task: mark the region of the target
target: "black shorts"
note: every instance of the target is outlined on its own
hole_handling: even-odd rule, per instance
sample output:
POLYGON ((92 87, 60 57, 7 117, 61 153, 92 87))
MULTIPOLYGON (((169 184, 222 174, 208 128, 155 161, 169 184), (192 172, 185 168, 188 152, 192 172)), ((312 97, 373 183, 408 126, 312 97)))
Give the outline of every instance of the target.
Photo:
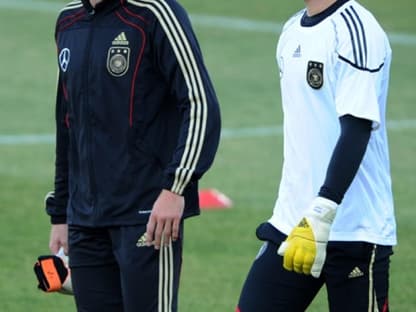
POLYGON ((284 258, 277 254, 277 249, 287 237, 268 223, 262 223, 257 230, 257 237, 264 242, 249 272, 243 287, 236 312, 301 312, 305 311, 321 288, 325 284, 328 293, 329 311, 338 312, 363 312, 374 311, 385 312, 389 311, 388 303, 389 271, 390 256, 392 255, 392 247, 376 245, 364 242, 329 242, 327 248, 327 258, 321 275, 319 279, 285 270, 282 263, 284 258))
POLYGON ((180 238, 169 246, 163 247, 159 250, 144 245, 143 235, 146 230, 146 225, 100 228, 88 228, 76 226, 69 226, 69 258, 74 295, 78 311, 87 312, 172 312, 177 311, 177 299, 182 258, 182 242, 183 226, 181 226, 180 238))

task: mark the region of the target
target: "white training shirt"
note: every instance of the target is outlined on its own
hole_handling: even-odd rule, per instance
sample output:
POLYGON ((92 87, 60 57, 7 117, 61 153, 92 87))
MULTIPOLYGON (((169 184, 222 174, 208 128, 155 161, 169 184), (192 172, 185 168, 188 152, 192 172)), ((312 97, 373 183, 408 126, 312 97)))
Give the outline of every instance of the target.
POLYGON ((276 56, 280 70, 282 101, 284 116, 284 160, 279 191, 273 214, 269 222, 283 233, 288 234, 300 220, 323 184, 329 162, 340 133, 339 117, 348 114, 373 121, 373 129, 364 158, 354 179, 337 211, 330 235, 330 240, 341 241, 363 241, 384 245, 396 245, 396 228, 391 183, 388 146, 385 117, 391 55, 391 49, 386 35, 372 14, 355 1, 351 0, 345 3, 329 16, 314 26, 304 27, 300 25, 304 10, 292 17, 285 25, 279 40, 276 56))

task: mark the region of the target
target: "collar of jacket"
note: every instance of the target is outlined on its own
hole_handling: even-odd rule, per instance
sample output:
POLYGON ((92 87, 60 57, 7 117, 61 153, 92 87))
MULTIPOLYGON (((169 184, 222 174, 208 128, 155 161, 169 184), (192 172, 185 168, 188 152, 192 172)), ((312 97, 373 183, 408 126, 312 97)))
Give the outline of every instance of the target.
POLYGON ((98 3, 95 8, 92 6, 89 0, 81 0, 84 7, 90 15, 94 15, 97 12, 103 12, 111 10, 116 7, 120 5, 123 1, 124 0, 102 0, 104 1, 98 3))

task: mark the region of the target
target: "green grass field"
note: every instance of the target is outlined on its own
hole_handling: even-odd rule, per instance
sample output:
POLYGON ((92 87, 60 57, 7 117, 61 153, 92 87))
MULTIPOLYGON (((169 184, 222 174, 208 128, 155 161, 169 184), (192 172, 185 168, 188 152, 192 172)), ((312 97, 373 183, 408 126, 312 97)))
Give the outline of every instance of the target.
MULTIPOLYGON (((15 141, 16 135, 46 135, 47 140, 54 132, 54 102, 56 67, 53 32, 58 6, 66 1, 14 0, 0 0, 0 258, 0 311, 75 311, 72 297, 55 294, 44 294, 37 290, 32 267, 38 255, 48 253, 49 221, 43 210, 43 196, 53 187, 54 145, 48 142, 19 144, 15 141), (7 136, 11 136, 12 142, 6 143, 7 136)), ((271 215, 279 180, 282 161, 282 138, 280 134, 258 135, 244 133, 240 136, 224 136, 213 168, 202 180, 202 187, 215 187, 229 196, 235 204, 231 210, 203 211, 202 216, 187 221, 185 230, 186 235, 180 297, 180 312, 220 312, 233 311, 244 279, 260 244, 254 236, 255 227, 271 215)), ((264 0, 254 1, 182 0, 183 5, 189 10, 221 103, 224 128, 235 133, 245 128, 278 127, 282 120, 277 72, 274 58, 279 26, 274 32, 270 30, 303 6, 303 1, 286 1, 264 0), (242 29, 242 25, 248 25, 247 20, 254 21, 248 29, 242 29)), ((399 235, 399 243, 392 258, 390 295, 391 311, 416 311, 416 253, 414 246, 415 203, 416 109, 416 60, 416 23, 414 19, 414 0, 366 0, 361 2, 372 10, 391 36, 394 55, 388 113, 388 119, 393 122, 389 132, 393 178, 399 235)), ((308 311, 327 311, 325 292, 323 289, 308 311)))

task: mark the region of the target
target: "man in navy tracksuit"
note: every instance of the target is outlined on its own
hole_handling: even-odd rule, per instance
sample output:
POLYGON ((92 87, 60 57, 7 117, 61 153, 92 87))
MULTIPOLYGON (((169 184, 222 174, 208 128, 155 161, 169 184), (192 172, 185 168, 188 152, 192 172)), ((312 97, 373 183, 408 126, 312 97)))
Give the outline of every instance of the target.
POLYGON ((47 210, 52 222, 50 245, 51 252, 56 253, 62 246, 69 254, 73 288, 78 311, 176 311, 182 252, 183 218, 199 214, 198 195, 198 180, 211 165, 219 143, 220 127, 220 114, 217 98, 204 64, 200 49, 185 10, 174 0, 146 0, 142 1, 116 0, 92 1, 71 1, 61 12, 56 23, 56 37, 59 71, 56 111, 57 128, 55 190, 47 196, 47 210))

